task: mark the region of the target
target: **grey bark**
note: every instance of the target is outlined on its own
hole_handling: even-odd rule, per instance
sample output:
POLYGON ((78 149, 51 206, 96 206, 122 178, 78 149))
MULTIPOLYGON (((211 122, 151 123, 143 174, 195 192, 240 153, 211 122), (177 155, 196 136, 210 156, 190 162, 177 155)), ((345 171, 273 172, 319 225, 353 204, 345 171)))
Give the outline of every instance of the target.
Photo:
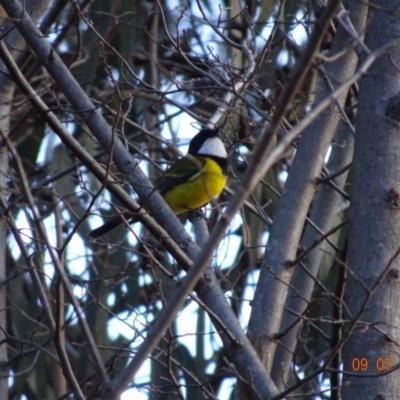
MULTIPOLYGON (((272 377, 278 388, 282 390, 287 382, 294 352, 296 347, 298 334, 302 326, 302 319, 298 316, 302 316, 309 304, 316 280, 311 277, 316 277, 319 270, 326 245, 325 240, 309 254, 301 266, 297 266, 291 279, 281 326, 281 333, 289 330, 279 342, 275 356, 272 371, 272 377)), ((323 184, 318 190, 315 199, 309 218, 322 232, 327 232, 332 228, 338 208, 343 198, 336 190, 327 184, 323 184)), ((353 137, 348 126, 342 121, 332 144, 333 148, 328 167, 330 172, 334 173, 350 163, 353 155, 353 137)), ((307 224, 301 243, 302 250, 307 250, 321 236, 314 227, 307 224)), ((343 188, 347 177, 347 171, 334 180, 338 188, 343 188)))
MULTIPOLYGON (((150 182, 137 165, 125 147, 113 134, 112 130, 82 90, 58 56, 51 48, 47 42, 39 33, 27 14, 22 12, 21 5, 18 1, 0 0, 9 14, 16 19, 16 25, 24 37, 67 98, 80 114, 82 118, 105 149, 113 149, 114 162, 127 177, 138 194, 147 201, 156 219, 162 222, 169 221, 167 227, 170 234, 190 256, 193 261, 198 254, 198 248, 192 242, 190 237, 170 209, 166 206, 158 192, 154 192, 150 182)), ((207 305, 223 323, 216 325, 224 345, 230 349, 230 355, 240 376, 247 381, 255 397, 261 397, 265 398, 277 394, 277 390, 267 374, 228 303, 211 268, 208 268, 196 286, 196 291, 207 305)), ((204 271, 207 264, 199 262, 192 265, 187 276, 180 284, 163 311, 163 318, 158 317, 153 323, 147 334, 145 345, 140 347, 135 357, 126 369, 120 373, 114 381, 109 384, 103 398, 114 399, 118 397, 132 380, 134 375, 141 363, 154 348, 163 333, 173 319, 187 295, 204 271)), ((91 170, 90 162, 84 164, 91 170)), ((209 253, 208 260, 213 256, 209 253)), ((69 137, 70 143, 74 139, 69 137)))
MULTIPOLYGON (((289 174, 269 238, 254 299, 248 334, 268 371, 271 371, 276 345, 276 341, 271 339, 279 330, 289 284, 294 268, 288 268, 287 263, 295 258, 306 217, 316 189, 316 180, 320 175, 326 153, 340 120, 339 111, 334 103, 316 118, 316 119, 304 133, 299 145, 298 150, 289 174)), ((327 70, 333 74, 334 82, 332 82, 334 88, 351 77, 355 70, 357 59, 349 44, 338 42, 334 47, 333 52, 347 48, 344 65, 338 70, 334 69, 335 63, 327 66, 327 70)), ((366 8, 362 3, 353 2, 360 22, 356 29, 362 33, 365 19, 366 8)), ((331 89, 322 83, 317 92, 314 106, 330 95, 331 89)), ((342 93, 336 100, 344 104, 346 93, 342 93)))
MULTIPOLYGON (((343 366, 344 372, 342 394, 342 399, 393 399, 398 398, 400 383, 397 372, 388 372, 389 363, 393 366, 399 362, 400 320, 399 304, 400 300, 399 280, 400 274, 399 242, 400 232, 400 163, 400 134, 398 97, 400 88, 400 48, 398 46, 376 60, 368 75, 360 81, 359 109, 355 140, 348 249, 348 277, 345 300, 349 311, 346 335, 352 334, 343 348, 343 366), (363 359, 364 369, 360 368, 358 360, 363 359), (346 375, 347 371, 353 375, 346 375)), ((364 43, 373 51, 400 37, 400 27, 398 17, 393 11, 398 9, 398 1, 394 0, 376 1, 370 11, 368 28, 364 43)))

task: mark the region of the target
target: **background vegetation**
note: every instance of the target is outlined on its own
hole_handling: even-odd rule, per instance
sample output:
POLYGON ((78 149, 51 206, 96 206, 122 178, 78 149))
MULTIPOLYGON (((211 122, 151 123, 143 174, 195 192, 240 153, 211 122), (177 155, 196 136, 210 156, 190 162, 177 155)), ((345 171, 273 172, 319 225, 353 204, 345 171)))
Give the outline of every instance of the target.
POLYGON ((205 1, 1 0, 0 83, 0 399, 191 399, 326 399, 395 399, 398 393, 399 303, 399 119, 399 12, 396 0, 378 0, 373 3, 353 1, 205 1), (179 156, 198 128, 219 125, 230 157, 228 187, 219 200, 207 207, 206 220, 196 213, 177 221, 150 185, 179 156), (151 216, 142 211, 141 224, 116 230, 96 242, 88 240, 87 232, 118 213, 138 210, 137 199, 148 202, 151 216))

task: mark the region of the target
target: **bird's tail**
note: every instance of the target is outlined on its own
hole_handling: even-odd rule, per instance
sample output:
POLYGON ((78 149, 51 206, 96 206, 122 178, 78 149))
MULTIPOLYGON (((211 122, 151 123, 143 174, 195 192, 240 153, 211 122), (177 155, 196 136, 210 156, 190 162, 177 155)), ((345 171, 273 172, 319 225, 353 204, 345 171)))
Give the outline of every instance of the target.
POLYGON ((92 239, 96 239, 106 234, 120 225, 126 220, 131 224, 135 223, 137 219, 133 218, 132 219, 132 214, 124 214, 124 216, 118 215, 108 221, 99 227, 89 232, 88 236, 92 239))

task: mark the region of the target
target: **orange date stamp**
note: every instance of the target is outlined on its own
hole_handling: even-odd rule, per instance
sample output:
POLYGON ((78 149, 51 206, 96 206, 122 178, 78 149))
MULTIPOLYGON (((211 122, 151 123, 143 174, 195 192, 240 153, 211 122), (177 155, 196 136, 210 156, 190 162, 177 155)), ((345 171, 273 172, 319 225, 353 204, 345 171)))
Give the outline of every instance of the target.
POLYGON ((379 372, 387 371, 391 369, 392 363, 392 357, 380 357, 375 360, 369 360, 365 357, 361 358, 354 357, 352 360, 351 366, 352 370, 356 372, 360 371, 364 372, 369 370, 371 368, 375 368, 379 372))

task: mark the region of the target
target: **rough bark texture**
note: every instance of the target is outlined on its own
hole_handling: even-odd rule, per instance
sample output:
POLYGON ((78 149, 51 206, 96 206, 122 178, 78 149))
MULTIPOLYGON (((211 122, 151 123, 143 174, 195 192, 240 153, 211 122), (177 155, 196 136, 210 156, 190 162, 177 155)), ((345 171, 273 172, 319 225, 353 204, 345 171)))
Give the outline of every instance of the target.
MULTIPOLYGON (((400 383, 397 372, 385 374, 390 364, 394 365, 400 361, 398 353, 400 315, 398 306, 400 302, 399 279, 400 260, 399 256, 400 219, 400 167, 399 163, 400 151, 400 126, 397 120, 389 116, 393 109, 387 109, 391 98, 400 91, 400 79, 398 66, 400 62, 400 49, 398 45, 377 60, 366 77, 360 83, 359 110, 355 142, 348 252, 348 280, 346 288, 346 302, 349 312, 347 316, 349 329, 357 317, 357 323, 343 350, 343 369, 356 375, 343 375, 343 399, 394 399, 398 397, 400 383)), ((368 29, 364 43, 373 51, 400 37, 400 28, 398 16, 393 12, 398 6, 398 1, 379 1, 371 8, 368 29)))

